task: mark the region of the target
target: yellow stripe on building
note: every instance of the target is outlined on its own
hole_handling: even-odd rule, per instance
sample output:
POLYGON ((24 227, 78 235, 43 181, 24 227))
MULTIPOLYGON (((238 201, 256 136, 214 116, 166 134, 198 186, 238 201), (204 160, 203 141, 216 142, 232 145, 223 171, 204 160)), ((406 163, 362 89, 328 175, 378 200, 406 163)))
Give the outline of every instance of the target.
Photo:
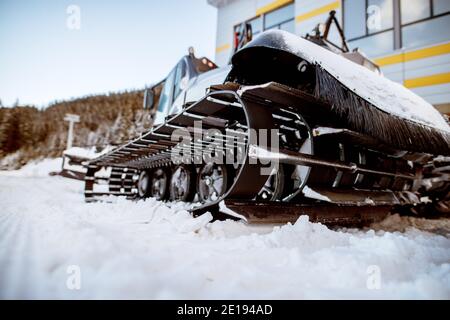
POLYGON ((298 23, 312 18, 319 15, 328 13, 332 10, 335 10, 339 8, 341 4, 340 1, 336 1, 331 3, 313 10, 303 14, 297 16, 296 18, 296 22, 298 23))
POLYGON ((272 1, 272 2, 262 7, 258 8, 256 12, 256 16, 267 13, 285 5, 289 4, 294 2, 294 0, 275 0, 277 1, 272 1))
POLYGON ((450 42, 445 44, 439 45, 417 50, 402 53, 384 57, 373 60, 380 66, 383 66, 405 62, 426 58, 450 53, 450 42))
POLYGON ((412 79, 408 79, 404 81, 404 86, 408 88, 414 88, 428 86, 441 84, 450 83, 450 73, 444 73, 440 74, 437 74, 429 76, 421 77, 412 79))
POLYGON ((227 50, 231 48, 231 45, 229 44, 225 44, 216 48, 216 53, 220 53, 227 50))

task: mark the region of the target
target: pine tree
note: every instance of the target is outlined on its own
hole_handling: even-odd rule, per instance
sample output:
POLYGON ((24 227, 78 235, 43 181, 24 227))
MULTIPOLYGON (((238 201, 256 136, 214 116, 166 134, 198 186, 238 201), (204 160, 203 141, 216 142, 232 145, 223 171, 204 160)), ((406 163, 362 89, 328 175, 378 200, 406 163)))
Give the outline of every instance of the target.
POLYGON ((69 101, 56 101, 42 111, 32 107, 19 107, 19 101, 11 108, 0 108, 0 158, 17 151, 20 156, 20 162, 25 162, 37 157, 59 156, 65 148, 67 131, 67 125, 63 120, 66 113, 73 113, 81 116, 81 122, 75 125, 75 145, 88 147, 95 145, 105 146, 109 144, 116 144, 124 142, 140 133, 144 128, 148 129, 150 125, 143 116, 142 105, 143 91, 132 91, 130 92, 112 93, 105 95, 89 96, 69 101))

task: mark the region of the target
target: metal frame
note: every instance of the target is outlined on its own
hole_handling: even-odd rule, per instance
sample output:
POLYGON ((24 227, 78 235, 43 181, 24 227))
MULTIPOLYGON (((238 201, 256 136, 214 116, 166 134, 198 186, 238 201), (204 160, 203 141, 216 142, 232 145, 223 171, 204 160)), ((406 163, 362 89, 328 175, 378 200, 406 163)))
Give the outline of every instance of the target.
POLYGON ((250 144, 249 147, 249 157, 255 159, 266 161, 278 161, 278 162, 292 165, 311 166, 320 166, 336 168, 343 171, 355 173, 366 173, 376 175, 386 176, 411 180, 415 180, 417 177, 411 174, 403 174, 372 169, 353 163, 347 163, 339 161, 332 161, 320 158, 314 155, 311 155, 298 152, 294 152, 287 150, 281 150, 277 153, 256 145, 250 144))

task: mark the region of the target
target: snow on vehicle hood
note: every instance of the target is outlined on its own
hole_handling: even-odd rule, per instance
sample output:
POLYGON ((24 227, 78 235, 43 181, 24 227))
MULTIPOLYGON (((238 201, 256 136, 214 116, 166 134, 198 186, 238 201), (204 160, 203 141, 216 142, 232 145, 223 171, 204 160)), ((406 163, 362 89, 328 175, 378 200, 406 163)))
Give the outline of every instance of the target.
POLYGON ((270 30, 264 34, 281 39, 284 43, 283 49, 296 55, 310 63, 319 65, 350 90, 368 102, 385 112, 425 125, 434 127, 450 133, 450 127, 442 116, 432 105, 416 94, 403 86, 369 70, 345 58, 307 40, 290 33, 279 30, 270 30))

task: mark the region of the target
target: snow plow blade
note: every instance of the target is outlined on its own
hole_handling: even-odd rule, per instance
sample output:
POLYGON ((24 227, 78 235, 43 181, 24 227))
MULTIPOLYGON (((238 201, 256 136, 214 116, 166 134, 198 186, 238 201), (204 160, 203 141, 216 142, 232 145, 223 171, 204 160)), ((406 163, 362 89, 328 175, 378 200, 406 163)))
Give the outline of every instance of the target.
POLYGON ((309 216, 309 221, 321 223, 330 227, 337 226, 344 227, 363 227, 382 220, 391 212, 392 206, 366 206, 344 205, 320 204, 304 204, 288 203, 290 204, 271 202, 273 203, 261 203, 249 201, 240 201, 226 200, 225 204, 228 209, 243 216, 248 223, 255 224, 277 224, 295 223, 300 216, 305 215, 309 216))

